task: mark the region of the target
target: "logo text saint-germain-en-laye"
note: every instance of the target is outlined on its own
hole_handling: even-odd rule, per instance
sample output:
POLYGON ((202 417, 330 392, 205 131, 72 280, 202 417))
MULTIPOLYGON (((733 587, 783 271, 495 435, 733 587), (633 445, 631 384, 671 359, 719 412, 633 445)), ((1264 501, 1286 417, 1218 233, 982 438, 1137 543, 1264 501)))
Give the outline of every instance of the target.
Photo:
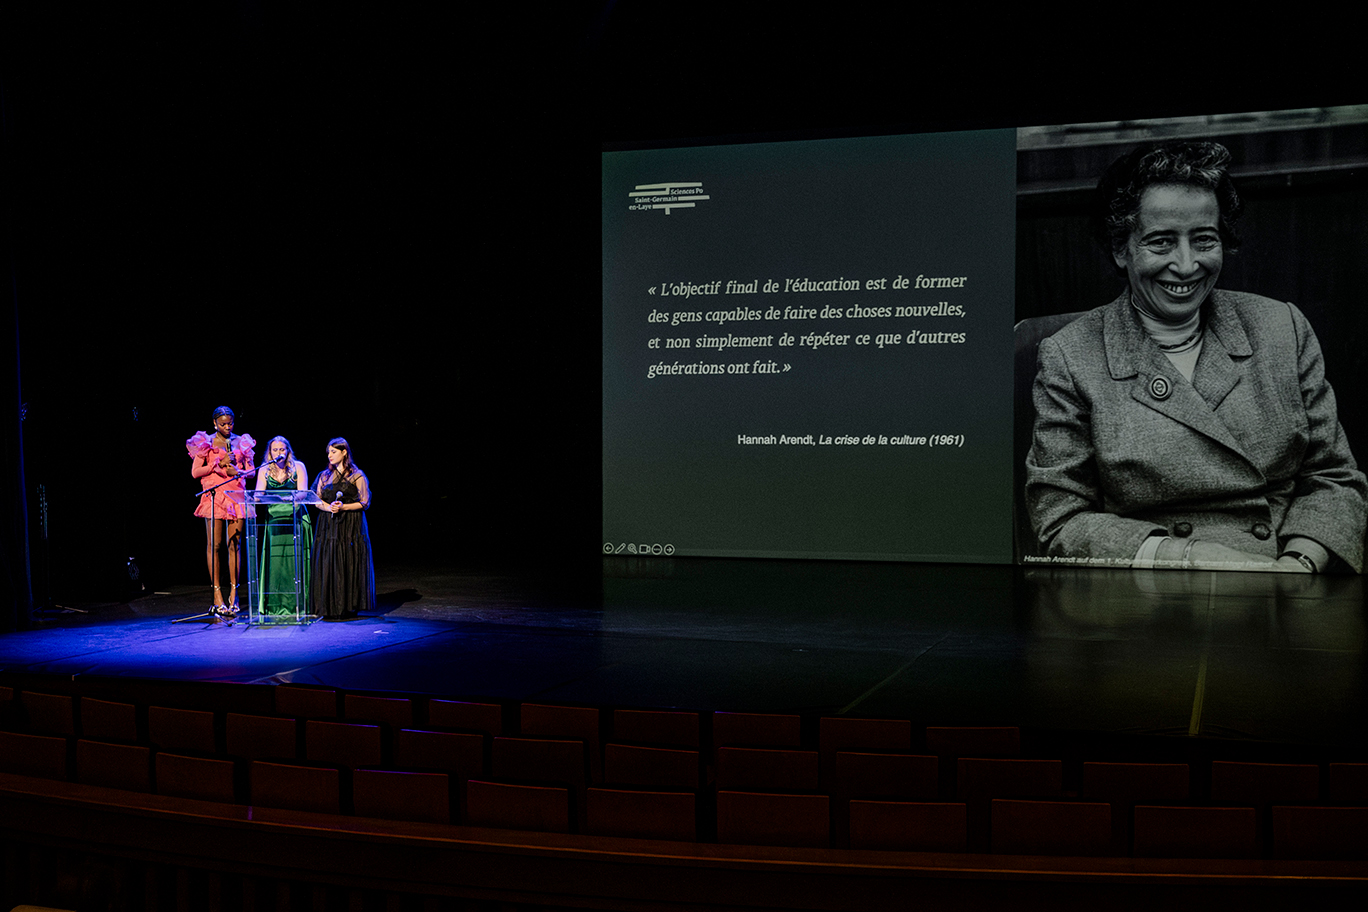
POLYGON ((704 193, 701 182, 664 182, 636 185, 628 197, 632 200, 628 210, 663 210, 667 216, 674 208, 694 208, 698 202, 711 199, 704 193))

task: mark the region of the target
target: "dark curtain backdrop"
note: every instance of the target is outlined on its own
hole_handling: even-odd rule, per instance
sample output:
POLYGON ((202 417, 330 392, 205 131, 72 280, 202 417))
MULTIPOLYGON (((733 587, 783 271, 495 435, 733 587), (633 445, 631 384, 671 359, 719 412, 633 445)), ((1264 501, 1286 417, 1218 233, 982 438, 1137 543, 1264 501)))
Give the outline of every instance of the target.
MULTIPOLYGON (((577 239, 579 226, 596 220, 594 187, 563 176, 595 174, 597 152, 583 124, 582 80, 563 78, 531 86, 511 62, 567 59, 559 29, 536 29, 496 68, 495 45, 508 48, 510 20, 341 6, 209 3, 175 12, 106 7, 73 13, 8 5, 4 13, 8 246, 15 268, 17 323, 22 348, 28 502, 47 495, 50 539, 32 555, 33 577, 60 600, 117 598, 126 593, 129 556, 152 587, 202 580, 204 544, 184 442, 224 403, 261 446, 275 434, 287 436, 312 472, 323 466, 326 440, 344 435, 372 482, 371 532, 377 563, 544 567, 580 588, 597 568, 597 271, 590 244, 577 239)), ((7 485, 17 490, 14 463, 6 460, 7 485)))

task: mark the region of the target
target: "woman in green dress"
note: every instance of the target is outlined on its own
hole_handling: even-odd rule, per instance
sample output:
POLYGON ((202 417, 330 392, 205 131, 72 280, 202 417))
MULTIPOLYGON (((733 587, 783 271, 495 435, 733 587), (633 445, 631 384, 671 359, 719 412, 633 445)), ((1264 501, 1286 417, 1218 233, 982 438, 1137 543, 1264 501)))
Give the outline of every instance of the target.
MULTIPOLYGON (((281 503, 267 506, 268 520, 264 526, 260 572, 261 585, 258 600, 259 613, 267 616, 292 617, 296 615, 295 589, 295 570, 297 565, 303 582, 298 605, 302 613, 307 614, 309 601, 310 565, 313 535, 311 518, 305 506, 281 503), (292 516, 296 510, 300 515, 300 551, 296 562, 292 516)), ((281 435, 270 440, 267 449, 267 460, 257 473, 256 490, 274 492, 309 490, 306 466, 294 457, 290 443, 281 435)))

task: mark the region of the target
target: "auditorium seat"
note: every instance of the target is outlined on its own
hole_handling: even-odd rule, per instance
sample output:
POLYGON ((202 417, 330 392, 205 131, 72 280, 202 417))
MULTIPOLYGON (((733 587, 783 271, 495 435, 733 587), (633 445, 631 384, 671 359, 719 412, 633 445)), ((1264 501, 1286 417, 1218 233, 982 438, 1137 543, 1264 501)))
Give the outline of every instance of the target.
POLYGON ((1316 804, 1319 800, 1319 767, 1313 764, 1284 764, 1214 761, 1211 765, 1211 798, 1213 802, 1261 805, 1284 804, 1316 804))
POLYGON ((1105 801, 1112 807, 1112 855, 1129 855, 1134 809, 1137 804, 1177 803, 1187 802, 1190 794, 1190 770, 1187 764, 1164 763, 1090 762, 1082 764, 1082 783, 1080 798, 1091 801, 1105 801))
POLYGON ((260 761, 252 761, 249 768, 249 798, 251 805, 334 814, 341 814, 341 774, 336 768, 320 766, 307 766, 260 761))
POLYGON ((487 771, 485 760, 484 739, 481 734, 410 729, 402 729, 396 734, 393 765, 398 768, 437 770, 462 778, 479 777, 487 771))
POLYGON ((1189 797, 1190 785, 1190 772, 1187 764, 1166 763, 1112 762, 1089 761, 1082 764, 1082 781, 1081 798, 1125 804, 1186 801, 1189 797))
POLYGON ((940 794, 945 798, 957 795, 957 760, 962 757, 987 758, 1015 758, 1021 756, 1020 729, 1014 726, 995 726, 985 727, 963 726, 954 727, 934 726, 925 730, 926 753, 939 757, 940 794))
POLYGON ((379 726, 317 720, 305 721, 305 757, 310 763, 331 764, 352 769, 363 767, 378 767, 384 765, 381 731, 379 726))
POLYGON ((714 748, 733 746, 739 747, 784 748, 795 749, 801 747, 801 718, 797 715, 725 712, 713 712, 712 721, 712 744, 714 748))
POLYGON ((1274 806, 1271 811, 1273 857, 1287 859, 1359 860, 1368 859, 1368 807, 1313 806, 1309 807, 1287 806, 1274 806))
POLYGON ((95 741, 82 739, 76 742, 76 759, 77 781, 83 784, 101 786, 139 792, 151 792, 151 749, 146 746, 95 741))
POLYGON ((961 757, 958 762, 958 794, 961 799, 969 802, 1001 797, 1018 798, 1055 798, 1062 794, 1062 761, 1043 759, 1002 759, 961 757))
POLYGON ((307 687, 290 685, 280 685, 275 688, 274 710, 277 715, 302 719, 335 719, 338 713, 338 692, 330 688, 307 687))
POLYGON ((602 782, 602 762, 600 732, 600 709, 593 707, 579 707, 525 703, 520 708, 520 734, 526 737, 565 740, 579 740, 584 744, 590 782, 602 782))
POLYGON ((938 796, 938 757, 924 755, 836 751, 832 767, 831 780, 833 844, 841 848, 847 844, 849 831, 849 806, 852 799, 936 801, 938 796))
POLYGON ((0 731, 0 771, 28 776, 65 781, 69 778, 69 766, 70 740, 62 737, 0 731))
POLYGON ((612 716, 612 742, 638 745, 680 748, 697 751, 701 745, 700 735, 701 721, 698 713, 674 711, 615 709, 612 716))
POLYGON ((217 751, 214 727, 214 713, 206 711, 150 706, 148 710, 148 738, 152 745, 161 750, 196 752, 211 755, 217 751))
POLYGON ((991 813, 990 802, 994 798, 1048 799, 1062 797, 1062 761, 1040 759, 968 758, 960 757, 957 766, 957 797, 968 806, 969 824, 969 850, 974 851, 987 851, 990 840, 991 813))
POLYGON ((86 697, 82 697, 78 703, 80 715, 82 737, 94 740, 135 743, 139 740, 138 734, 136 706, 132 703, 116 702, 86 697))
POLYGON ((154 759, 156 794, 228 803, 237 801, 235 786, 235 766, 232 760, 201 757, 195 757, 159 752, 154 759))
POLYGON ((72 696, 31 692, 23 692, 18 699, 25 728, 28 733, 67 736, 74 736, 76 732, 74 721, 74 702, 72 696))
POLYGON ((963 853, 967 844, 967 811, 964 803, 852 800, 849 804, 849 844, 851 849, 875 849, 909 851, 963 853))
POLYGON ((437 727, 468 731, 481 732, 491 737, 503 735, 502 706, 494 704, 432 699, 428 704, 428 725, 437 727))
POLYGON ((577 740, 558 740, 554 739, 498 737, 493 740, 491 759, 492 774, 496 779, 556 783, 581 791, 587 784, 584 743, 577 740))
POLYGON ((698 751, 610 743, 604 746, 604 782, 609 785, 621 785, 695 791, 701 786, 700 755, 698 751))
POLYGON ((1252 858, 1258 855, 1257 847, 1255 809, 1248 808, 1138 805, 1134 812, 1133 854, 1138 857, 1183 858, 1252 858))
POLYGON ((226 752, 227 756, 250 760, 264 759, 279 760, 293 760, 298 758, 298 725, 294 718, 228 713, 226 717, 226 752))
POLYGON ((1256 816, 1256 839, 1261 855, 1272 854, 1271 806, 1276 805, 1319 805, 1319 769, 1317 765, 1219 761, 1213 761, 1211 765, 1210 795, 1212 803, 1255 807, 1256 816))
POLYGON ((354 812, 356 816, 401 820, 447 823, 451 822, 450 782, 447 774, 365 769, 357 769, 352 774, 352 797, 354 812))
POLYGON ((852 751, 838 751, 834 756, 832 793, 847 798, 889 798, 934 801, 937 795, 937 758, 933 756, 892 753, 868 753, 852 751))
POLYGON ((798 792, 816 792, 819 787, 819 754, 815 751, 729 747, 718 747, 715 777, 716 788, 722 790, 793 793, 798 792))
POLYGON ((472 826, 560 833, 570 832, 571 808, 570 790, 564 788, 472 780, 467 785, 467 823, 472 826))
POLYGON ((721 790, 716 795, 717 842, 727 844, 759 845, 826 848, 829 843, 829 797, 822 795, 780 794, 721 790))
POLYGON ((1326 799, 1329 803, 1359 805, 1368 806, 1368 763, 1330 763, 1327 770, 1326 799))
POLYGON ((1020 730, 1017 726, 958 726, 954 727, 936 726, 926 728, 926 753, 952 758, 969 757, 1011 758, 1021 755, 1020 730))
POLYGON ((819 719, 818 743, 821 784, 823 791, 829 791, 834 787, 835 755, 840 751, 869 753, 880 752, 912 754, 912 724, 907 720, 836 717, 823 717, 819 719))
POLYGON ((991 851, 995 853, 1014 854, 1093 856, 1110 854, 1112 838, 1111 807, 1105 803, 1056 801, 1033 801, 994 799, 991 803, 991 851))
POLYGON ((595 787, 587 790, 587 834, 691 842, 697 840, 696 797, 693 792, 638 791, 595 787))
POLYGON ((401 729, 414 727, 415 719, 414 709, 412 701, 406 698, 391 698, 347 693, 343 696, 344 716, 347 721, 374 723, 388 726, 392 732, 401 729))
POLYGON ((488 772, 485 748, 485 736, 480 733, 434 731, 403 729, 395 736, 393 766, 402 770, 445 773, 449 778, 449 787, 453 802, 452 819, 460 820, 464 816, 466 783, 471 778, 485 778, 488 772))

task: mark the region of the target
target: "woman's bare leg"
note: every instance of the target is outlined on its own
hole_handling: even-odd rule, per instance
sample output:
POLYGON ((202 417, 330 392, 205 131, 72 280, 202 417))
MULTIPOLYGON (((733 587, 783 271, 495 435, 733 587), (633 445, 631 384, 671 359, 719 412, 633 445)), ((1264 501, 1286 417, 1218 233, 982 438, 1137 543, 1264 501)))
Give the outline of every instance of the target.
POLYGON ((221 542, 221 523, 218 521, 205 519, 206 533, 206 556, 207 566, 213 591, 213 607, 219 607, 223 605, 217 561, 218 553, 221 542))
POLYGON ((225 522, 227 534, 227 562, 231 592, 227 604, 235 608, 238 604, 237 592, 240 566, 241 549, 245 520, 239 519, 225 522))

